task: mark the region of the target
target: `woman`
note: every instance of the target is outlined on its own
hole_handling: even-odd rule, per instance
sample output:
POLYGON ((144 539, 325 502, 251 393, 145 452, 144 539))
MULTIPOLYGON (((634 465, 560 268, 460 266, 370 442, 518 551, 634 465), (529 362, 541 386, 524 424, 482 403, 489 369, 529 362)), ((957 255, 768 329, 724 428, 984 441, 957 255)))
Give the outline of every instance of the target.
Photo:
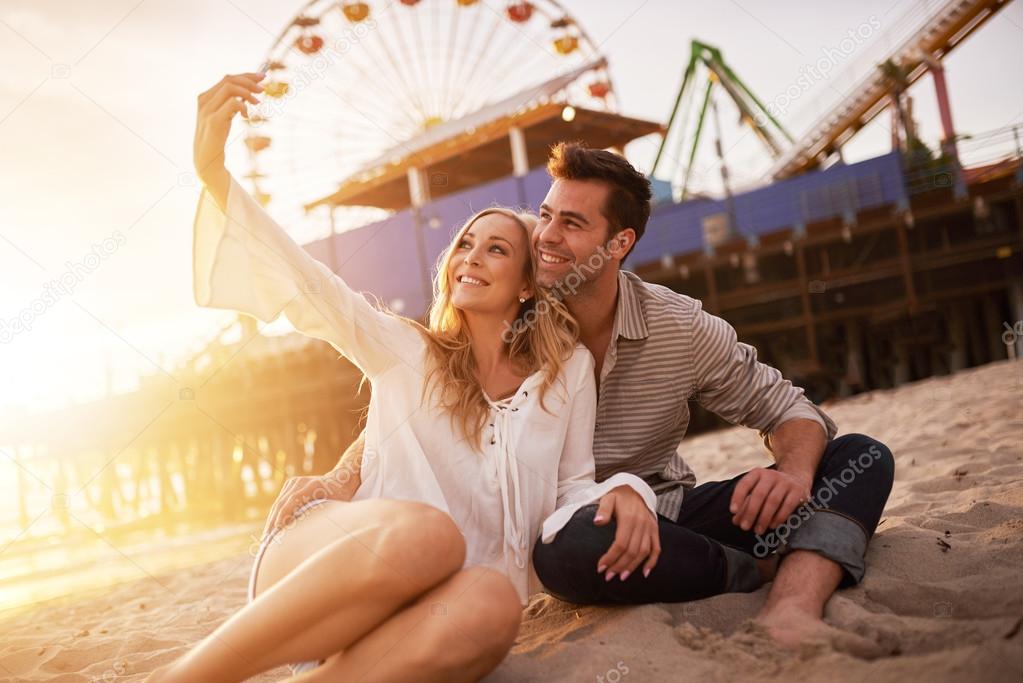
POLYGON ((527 596, 539 589, 528 558, 537 535, 549 542, 580 506, 596 501, 618 486, 632 487, 643 497, 653 522, 639 539, 649 569, 656 560, 657 543, 653 493, 641 479, 624 473, 597 485, 593 480, 592 437, 596 403, 592 356, 575 340, 575 324, 562 304, 535 286, 529 236, 532 218, 506 209, 487 209, 467 220, 441 258, 428 327, 375 308, 289 238, 223 167, 223 151, 233 113, 246 111, 242 99, 256 104, 261 73, 227 77, 200 97, 194 160, 205 187, 194 223, 194 288, 199 305, 240 310, 269 323, 283 312, 300 332, 326 340, 357 365, 372 383, 360 487, 352 502, 313 500, 288 530, 266 536, 253 566, 248 604, 178 661, 154 673, 152 681, 238 681, 289 662, 302 680, 477 680, 495 667, 511 648, 527 596), (549 310, 506 342, 501 333, 540 299, 549 310))

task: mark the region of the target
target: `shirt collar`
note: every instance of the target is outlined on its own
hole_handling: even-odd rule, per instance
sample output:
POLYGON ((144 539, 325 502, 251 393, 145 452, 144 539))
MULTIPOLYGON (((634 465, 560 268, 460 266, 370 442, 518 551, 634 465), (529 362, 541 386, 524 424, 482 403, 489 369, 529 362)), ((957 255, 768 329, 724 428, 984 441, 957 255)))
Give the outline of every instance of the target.
POLYGON ((612 338, 616 340, 619 336, 633 340, 646 339, 649 335, 638 293, 635 285, 623 271, 618 272, 618 296, 612 338))

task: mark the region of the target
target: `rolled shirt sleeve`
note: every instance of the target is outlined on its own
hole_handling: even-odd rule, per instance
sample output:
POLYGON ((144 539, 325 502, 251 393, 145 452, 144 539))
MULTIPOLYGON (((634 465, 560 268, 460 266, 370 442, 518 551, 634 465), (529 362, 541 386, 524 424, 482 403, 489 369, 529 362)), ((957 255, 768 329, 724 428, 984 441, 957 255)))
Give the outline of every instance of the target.
POLYGON ((199 306, 241 311, 269 323, 283 313, 298 331, 326 341, 355 364, 371 379, 400 362, 413 362, 424 344, 416 331, 405 321, 375 307, 323 264, 316 260, 289 236, 251 196, 231 177, 225 214, 206 190, 201 193, 193 225, 193 296, 199 306))
POLYGON ((696 356, 694 378, 693 396, 700 405, 733 424, 740 424, 757 430, 767 447, 769 435, 777 426, 790 419, 805 418, 819 422, 829 442, 837 433, 837 426, 831 418, 805 396, 804 390, 783 377, 779 370, 758 360, 755 347, 738 340, 735 328, 723 319, 706 312, 699 306, 694 314, 693 347, 696 356))
MULTIPOLYGON (((812 420, 820 425, 826 436, 826 441, 830 441, 837 435, 837 425, 825 412, 803 395, 800 399, 785 411, 771 430, 763 431, 759 433, 764 442, 769 445, 770 432, 778 426, 792 419, 801 418, 812 420)), ((800 392, 804 391, 799 387, 800 392)))

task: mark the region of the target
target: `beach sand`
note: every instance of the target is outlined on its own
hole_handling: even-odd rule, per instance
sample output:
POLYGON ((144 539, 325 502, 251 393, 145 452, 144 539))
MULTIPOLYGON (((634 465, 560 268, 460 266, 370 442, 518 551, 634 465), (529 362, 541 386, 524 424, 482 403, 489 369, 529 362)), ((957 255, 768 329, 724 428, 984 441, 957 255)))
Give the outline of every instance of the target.
MULTIPOLYGON (((498 682, 541 681, 824 680, 847 681, 1023 681, 1023 362, 1006 361, 823 405, 843 433, 866 433, 888 444, 896 457, 896 483, 870 549, 866 579, 860 586, 838 592, 828 605, 825 620, 834 627, 873 640, 886 655, 867 661, 821 643, 794 653, 782 652, 746 623, 764 601, 768 587, 749 594, 730 594, 691 603, 619 608, 574 607, 541 595, 530 604, 513 654, 486 680, 498 682)), ((101 595, 54 601, 0 621, 0 679, 15 681, 140 681, 155 667, 174 659, 243 605, 251 558, 245 555, 120 586, 101 595)), ((741 427, 685 439, 682 450, 702 481, 725 478, 770 461, 755 432, 741 427)), ((271 681, 286 677, 283 668, 250 680, 271 681)))

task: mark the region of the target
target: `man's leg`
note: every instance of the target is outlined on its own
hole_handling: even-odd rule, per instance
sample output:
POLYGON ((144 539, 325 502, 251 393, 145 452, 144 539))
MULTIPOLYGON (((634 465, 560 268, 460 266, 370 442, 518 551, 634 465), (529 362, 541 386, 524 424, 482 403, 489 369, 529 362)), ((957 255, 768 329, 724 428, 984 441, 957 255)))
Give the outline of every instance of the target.
POLYGON ((592 522, 598 506, 594 504, 580 509, 550 544, 536 543, 533 553, 533 561, 538 577, 551 594, 566 601, 584 604, 637 604, 655 602, 681 602, 700 599, 725 592, 756 590, 763 581, 751 556, 684 528, 663 517, 659 517, 661 553, 658 563, 646 578, 638 570, 624 582, 615 576, 610 582, 597 572, 598 561, 614 540, 615 520, 599 527, 592 522))
POLYGON ((781 643, 794 644, 810 633, 820 629, 824 605, 837 587, 854 585, 862 580, 867 542, 875 530, 891 489, 894 475, 894 462, 890 450, 880 442, 862 434, 847 434, 828 443, 815 479, 810 502, 801 507, 780 526, 762 535, 743 530, 732 523, 728 507, 735 485, 743 475, 728 481, 707 483, 687 493, 679 519, 679 524, 760 557, 785 547, 782 561, 767 600, 757 619, 781 643))

